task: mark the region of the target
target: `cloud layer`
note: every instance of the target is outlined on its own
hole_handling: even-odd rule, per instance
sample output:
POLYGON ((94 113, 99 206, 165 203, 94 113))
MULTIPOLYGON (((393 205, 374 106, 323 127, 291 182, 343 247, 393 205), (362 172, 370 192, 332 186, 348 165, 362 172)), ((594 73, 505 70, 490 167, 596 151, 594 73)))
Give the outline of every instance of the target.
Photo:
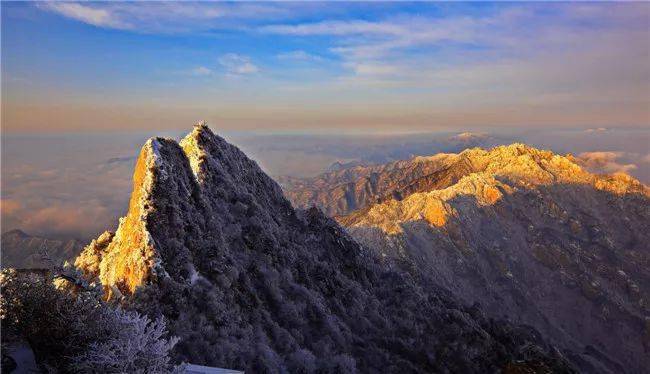
POLYGON ((578 158, 587 169, 592 172, 602 174, 608 174, 623 173, 631 175, 637 178, 646 184, 650 183, 650 152, 645 154, 643 153, 620 151, 595 151, 593 152, 584 152, 579 154, 578 158))

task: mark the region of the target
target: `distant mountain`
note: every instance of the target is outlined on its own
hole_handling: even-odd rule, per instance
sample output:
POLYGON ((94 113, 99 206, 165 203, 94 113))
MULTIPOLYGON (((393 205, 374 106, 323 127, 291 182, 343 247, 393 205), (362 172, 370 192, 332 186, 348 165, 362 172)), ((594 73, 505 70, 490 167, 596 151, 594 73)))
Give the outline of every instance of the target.
POLYGON ((393 162, 381 165, 365 166, 355 166, 325 173, 315 178, 290 178, 280 179, 286 195, 296 207, 304 209, 314 206, 320 207, 327 215, 334 216, 347 214, 353 211, 390 198, 408 194, 418 188, 432 188, 436 186, 418 186, 419 181, 427 183, 433 181, 438 186, 444 181, 452 182, 458 179, 454 175, 431 177, 435 173, 441 174, 450 169, 449 166, 457 161, 457 156, 453 154, 441 154, 431 157, 416 157, 410 160, 393 162))
POLYGON ((364 162, 357 160, 352 160, 354 161, 349 161, 345 162, 341 161, 337 161, 331 164, 327 169, 327 171, 337 171, 350 168, 352 167, 361 166, 365 166, 364 162))
POLYGON ((595 175, 584 170, 572 156, 563 156, 518 144, 488 150, 470 149, 458 154, 419 158, 368 168, 353 168, 325 174, 301 185, 293 184, 286 192, 297 206, 317 205, 329 212, 344 213, 353 208, 359 209, 338 219, 356 239, 382 257, 388 266, 408 271, 426 285, 446 288, 469 303, 479 302, 491 317, 507 316, 516 322, 532 325, 557 344, 572 347, 583 353, 572 358, 586 371, 644 373, 650 365, 650 189, 627 175, 595 175))
POLYGON ((484 133, 467 132, 463 132, 449 137, 449 142, 455 142, 459 144, 463 144, 472 147, 478 146, 480 144, 485 143, 489 140, 494 138, 489 135, 484 133))
POLYGON ((51 239, 29 235, 20 230, 12 230, 4 233, 1 238, 1 259, 3 268, 42 268, 52 265, 42 257, 46 252, 48 256, 55 264, 61 264, 67 260, 72 260, 80 253, 83 248, 82 243, 74 239, 64 240, 51 239))
POLYGON ((535 329, 485 317, 480 307, 465 307, 444 289, 419 287, 407 273, 383 269, 378 258, 355 243, 336 223, 315 209, 297 212, 283 196, 280 187, 238 149, 212 133, 205 125, 199 125, 179 143, 163 138, 151 138, 142 149, 134 173, 134 187, 127 216, 121 219, 116 233, 106 233, 89 245, 75 262, 89 277, 101 280, 108 298, 122 298, 123 305, 156 316, 166 316, 172 333, 182 338, 176 349, 176 358, 194 363, 268 373, 424 372, 573 372, 570 365, 556 348, 548 345, 535 329))

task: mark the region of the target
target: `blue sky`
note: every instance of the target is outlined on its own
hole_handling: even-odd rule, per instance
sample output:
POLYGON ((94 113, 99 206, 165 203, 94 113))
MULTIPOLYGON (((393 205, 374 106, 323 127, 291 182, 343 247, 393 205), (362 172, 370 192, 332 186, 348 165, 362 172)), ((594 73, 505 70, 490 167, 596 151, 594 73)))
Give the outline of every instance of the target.
POLYGON ((260 131, 351 131, 408 132, 428 130, 500 127, 647 127, 650 120, 650 4, 578 3, 317 3, 250 3, 135 2, 37 3, 2 3, 2 65, 3 129, 10 132, 118 131, 185 128, 200 118, 227 130, 260 131))

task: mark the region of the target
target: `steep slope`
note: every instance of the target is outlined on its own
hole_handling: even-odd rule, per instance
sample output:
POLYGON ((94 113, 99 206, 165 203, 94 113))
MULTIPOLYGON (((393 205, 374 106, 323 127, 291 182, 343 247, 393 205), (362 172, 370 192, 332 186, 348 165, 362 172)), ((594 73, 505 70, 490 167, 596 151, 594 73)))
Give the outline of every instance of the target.
POLYGON ((83 250, 83 245, 78 241, 73 239, 65 240, 50 239, 36 236, 29 235, 20 230, 12 230, 2 234, 1 243, 2 250, 1 252, 3 268, 44 268, 52 265, 49 260, 57 264, 61 264, 67 260, 72 260, 83 250), (43 258, 43 254, 47 254, 49 261, 43 258))
POLYGON ((380 269, 373 254, 362 249, 337 224, 317 210, 295 211, 284 197, 279 187, 239 150, 211 132, 205 125, 199 125, 179 143, 158 137, 148 141, 142 149, 134 175, 134 189, 127 216, 121 219, 116 234, 106 233, 88 246, 75 262, 89 277, 101 280, 108 298, 121 298, 125 306, 168 319, 172 333, 182 338, 175 353, 178 360, 257 372, 531 372, 571 372, 565 360, 532 329, 486 318, 478 307, 465 308, 443 290, 419 288, 408 275, 380 269))
POLYGON ((573 359, 594 371, 643 373, 650 365, 650 244, 650 189, 627 175, 600 176, 588 173, 570 156, 565 157, 519 144, 489 150, 471 149, 457 155, 464 162, 457 175, 466 174, 456 182, 436 181, 419 182, 423 187, 399 200, 391 199, 362 209, 339 219, 354 237, 383 257, 389 265, 408 270, 424 282, 448 288, 469 303, 480 302, 490 316, 508 316, 518 322, 532 325, 561 345, 569 345, 585 353, 573 359), (433 189, 427 188, 436 184, 445 188, 433 189))

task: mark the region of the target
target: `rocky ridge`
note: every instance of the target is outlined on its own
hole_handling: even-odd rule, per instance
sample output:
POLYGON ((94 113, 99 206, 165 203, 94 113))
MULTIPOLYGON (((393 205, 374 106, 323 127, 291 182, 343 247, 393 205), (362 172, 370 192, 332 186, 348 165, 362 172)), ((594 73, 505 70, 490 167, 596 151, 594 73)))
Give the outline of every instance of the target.
MULTIPOLYGON (((432 180, 441 181, 443 177, 427 178, 433 174, 443 174, 451 165, 457 161, 458 156, 454 154, 439 154, 431 157, 418 157, 405 161, 397 161, 382 165, 373 165, 369 166, 357 165, 328 172, 314 178, 289 178, 285 177, 280 179, 286 195, 297 208, 306 209, 312 206, 318 206, 327 214, 331 216, 343 215, 383 200, 406 195, 417 186, 420 181, 428 181, 432 180)), ((454 174, 447 177, 452 181, 456 180, 454 174)))
MULTIPOLYGON (((378 203, 368 203, 360 209, 338 219, 355 238, 382 257, 388 266, 408 271, 425 284, 447 288, 470 304, 478 301, 492 317, 507 316, 517 322, 532 325, 561 345, 574 347, 579 353, 573 357, 583 370, 590 372, 621 372, 642 373, 650 364, 650 307, 648 296, 650 285, 650 188, 625 174, 597 175, 586 172, 572 156, 561 156, 518 143, 489 150, 471 149, 456 155, 443 155, 444 160, 431 168, 435 171, 414 181, 409 171, 418 165, 417 159, 375 167, 375 170, 392 170, 393 165, 401 165, 395 173, 380 172, 379 180, 385 179, 378 203)), ((340 170, 337 176, 330 179, 338 182, 347 173, 359 175, 359 170, 340 170)), ((318 191, 307 190, 299 193, 291 192, 287 196, 320 196, 318 191)), ((326 191, 336 190, 339 186, 323 183, 318 189, 326 191)), ((365 183, 363 175, 357 182, 352 178, 344 183, 365 183)), ((338 207, 335 198, 329 207, 338 207)), ((327 180, 331 173, 318 180, 327 180)), ((305 204, 300 198, 296 205, 305 204)), ((317 198, 310 201, 329 201, 317 198)))
MULTIPOLYGON (((430 156, 417 156, 407 160, 396 161, 385 164, 365 166, 359 165, 327 172, 312 178, 281 178, 281 182, 286 195, 295 206, 302 209, 317 206, 330 216, 342 216, 380 202, 395 199, 399 200, 413 193, 442 189, 451 186, 467 175, 482 172, 488 175, 495 169, 505 173, 507 168, 514 177, 516 172, 521 176, 528 171, 534 172, 524 177, 545 178, 554 178, 548 173, 534 169, 539 167, 527 165, 530 160, 527 150, 534 149, 523 144, 517 143, 511 145, 495 147, 491 153, 479 148, 468 149, 459 153, 443 153, 430 156), (525 152, 519 157, 518 164, 504 165, 518 152, 525 152)), ((622 174, 598 179, 592 174, 586 172, 581 166, 581 161, 570 155, 565 157, 552 154, 552 152, 535 150, 544 153, 544 163, 561 163, 568 168, 563 174, 578 171, 577 177, 581 183, 593 179, 593 183, 599 183, 600 188, 618 188, 625 188, 627 175, 622 174)), ((634 188, 644 188, 638 182, 634 188)))
POLYGON ((334 222, 315 209, 296 211, 284 197, 279 186, 237 148, 215 135, 204 125, 199 125, 179 143, 164 138, 153 138, 143 146, 134 174, 134 188, 128 213, 114 234, 106 233, 90 244, 75 262, 88 278, 102 281, 108 299, 120 299, 125 307, 137 309, 153 317, 166 316, 172 333, 182 338, 176 349, 176 359, 201 364, 263 372, 571 372, 569 363, 533 329, 486 317, 479 307, 466 308, 444 289, 422 288, 407 274, 382 268, 374 254, 363 249, 334 222))

